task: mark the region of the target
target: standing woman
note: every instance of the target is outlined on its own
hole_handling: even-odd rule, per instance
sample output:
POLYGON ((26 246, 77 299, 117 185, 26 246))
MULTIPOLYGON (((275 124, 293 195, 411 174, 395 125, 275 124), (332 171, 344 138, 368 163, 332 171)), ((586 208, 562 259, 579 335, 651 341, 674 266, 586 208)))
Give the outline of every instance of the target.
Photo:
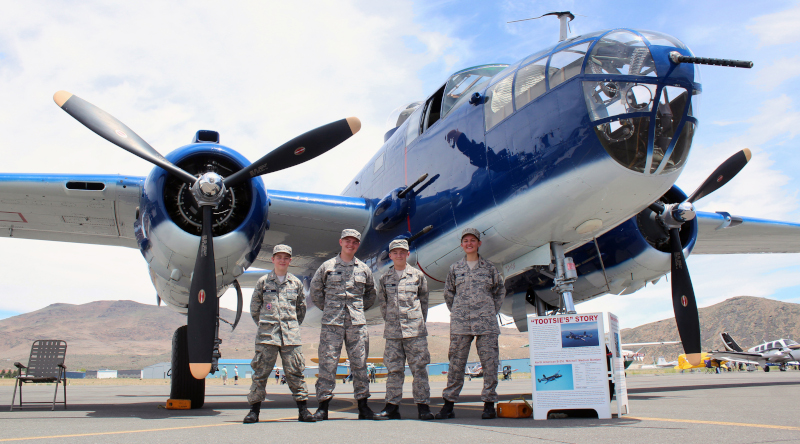
POLYGON ((451 315, 450 329, 449 364, 447 386, 443 392, 444 405, 435 419, 447 419, 455 417, 453 408, 463 387, 465 369, 471 344, 474 338, 484 374, 484 387, 480 397, 484 403, 482 419, 492 419, 497 417, 494 404, 499 399, 496 391, 499 360, 499 351, 498 338, 500 331, 497 317, 505 295, 504 280, 502 276, 494 265, 480 257, 478 250, 481 244, 479 231, 474 228, 468 228, 462 231, 461 244, 465 257, 451 266, 445 282, 444 298, 451 315))

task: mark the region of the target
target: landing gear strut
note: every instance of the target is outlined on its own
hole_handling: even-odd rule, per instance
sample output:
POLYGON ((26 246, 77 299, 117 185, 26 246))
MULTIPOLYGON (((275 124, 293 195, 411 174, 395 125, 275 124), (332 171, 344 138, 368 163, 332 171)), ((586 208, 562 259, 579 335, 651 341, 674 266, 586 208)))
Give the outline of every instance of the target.
POLYGON ((187 399, 191 401, 191 408, 196 409, 200 408, 204 405, 205 385, 205 379, 195 379, 192 375, 189 366, 189 358, 187 332, 187 326, 181 326, 175 331, 172 344, 171 383, 170 399, 187 399))
POLYGON ((560 310, 569 314, 575 314, 576 312, 573 301, 573 284, 577 279, 577 272, 572 258, 566 257, 564 253, 564 249, 562 244, 552 241, 550 245, 555 274, 554 283, 552 290, 560 295, 560 310))

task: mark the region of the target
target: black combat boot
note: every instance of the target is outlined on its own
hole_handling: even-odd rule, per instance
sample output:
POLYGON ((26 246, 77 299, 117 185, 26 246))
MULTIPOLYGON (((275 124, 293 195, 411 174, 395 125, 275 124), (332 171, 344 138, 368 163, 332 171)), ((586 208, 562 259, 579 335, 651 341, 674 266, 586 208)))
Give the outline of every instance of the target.
POLYGON ((497 417, 495 407, 493 402, 484 402, 484 409, 482 415, 482 419, 493 419, 497 417))
POLYGON ((417 404, 418 410, 418 419, 423 420, 431 420, 435 418, 433 414, 432 414, 428 405, 426 404, 417 404))
POLYGON ((441 410, 435 415, 435 419, 450 419, 456 417, 453 410, 454 406, 454 402, 446 400, 444 400, 444 404, 441 410))
POLYGON ((244 424, 259 423, 259 417, 261 402, 256 403, 251 405, 250 412, 246 416, 243 421, 244 424))
POLYGON ((328 419, 328 408, 331 398, 320 402, 317 410, 314 414, 313 417, 315 421, 322 421, 328 419))
POLYGON ((303 422, 316 422, 315 417, 310 412, 307 408, 307 401, 296 401, 299 412, 298 421, 303 422))
POLYGON ((379 413, 374 415, 375 420, 400 419, 402 418, 399 412, 399 406, 391 403, 386 403, 384 409, 379 413))
POLYGON ((370 420, 374 419, 375 415, 373 411, 368 407, 367 403, 368 399, 364 398, 358 400, 358 408, 359 414, 358 419, 366 419, 370 420))

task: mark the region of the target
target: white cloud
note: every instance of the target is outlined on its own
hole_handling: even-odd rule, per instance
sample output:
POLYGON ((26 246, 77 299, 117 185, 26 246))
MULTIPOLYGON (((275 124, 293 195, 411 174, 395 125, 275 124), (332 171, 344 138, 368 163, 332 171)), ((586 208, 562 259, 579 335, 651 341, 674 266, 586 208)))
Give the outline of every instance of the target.
POLYGON ((787 80, 800 76, 800 56, 794 56, 777 59, 770 65, 759 70, 754 81, 750 82, 763 90, 768 91, 773 90, 787 80))
POLYGON ((758 36, 761 46, 765 46, 792 43, 800 40, 800 4, 796 4, 791 8, 786 10, 760 16, 751 20, 751 24, 747 25, 747 29, 758 36))
MULTIPOLYGON (((405 1, 366 6, 350 2, 231 2, 194 1, 190 2, 91 3, 13 2, 5 4, 0 19, 0 74, 4 105, 0 110, 0 129, 3 134, 3 172, 147 175, 152 166, 96 136, 58 108, 50 97, 63 88, 97 105, 127 124, 163 154, 188 143, 197 129, 219 130, 222 141, 253 161, 294 136, 331 121, 354 115, 362 119, 362 131, 338 148, 302 166, 264 177, 269 188, 338 194, 383 142, 385 118, 394 107, 425 95, 418 71, 446 56, 451 64, 466 50, 463 43, 442 32, 431 31, 415 23, 411 4, 405 1), (417 37, 426 50, 415 53, 403 43, 403 36, 417 37)), ((0 287, 5 295, 0 302, 0 310, 31 311, 55 302, 81 303, 99 299, 130 299, 153 304, 156 297, 139 252, 108 247, 0 239, 0 287)))

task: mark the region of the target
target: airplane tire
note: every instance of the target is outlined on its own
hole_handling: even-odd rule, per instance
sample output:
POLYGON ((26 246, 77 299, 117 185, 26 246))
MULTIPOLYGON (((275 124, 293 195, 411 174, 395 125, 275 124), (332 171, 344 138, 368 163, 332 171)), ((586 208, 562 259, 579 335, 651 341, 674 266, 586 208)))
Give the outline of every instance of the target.
POLYGON ((764 367, 764 371, 767 372, 771 371, 770 370, 769 366, 765 365, 764 367))
POLYGON ((171 386, 170 399, 186 399, 191 400, 191 409, 198 409, 202 407, 204 403, 205 387, 205 379, 199 380, 195 379, 192 375, 189 366, 187 329, 185 325, 178 328, 174 334, 172 344, 172 357, 171 386))

